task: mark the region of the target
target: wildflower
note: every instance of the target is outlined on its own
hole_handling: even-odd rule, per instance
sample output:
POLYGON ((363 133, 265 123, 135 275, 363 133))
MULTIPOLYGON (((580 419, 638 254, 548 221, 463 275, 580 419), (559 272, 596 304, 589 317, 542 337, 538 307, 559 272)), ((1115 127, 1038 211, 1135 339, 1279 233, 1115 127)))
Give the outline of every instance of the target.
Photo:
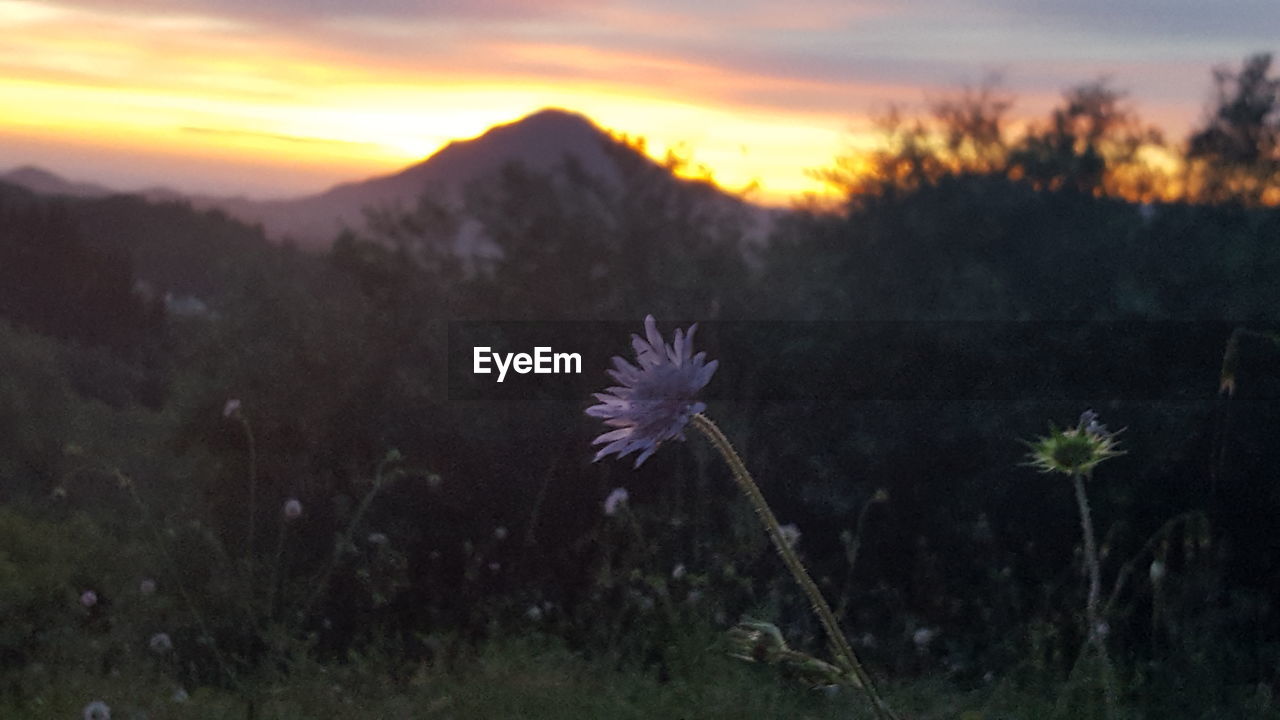
POLYGON ((1032 443, 1027 443, 1032 450, 1029 464, 1044 472, 1058 472, 1068 475, 1088 475, 1099 463, 1123 453, 1117 449, 1116 433, 1109 432, 1105 426, 1099 422, 1097 412, 1087 410, 1081 415, 1076 427, 1059 430, 1051 425, 1050 434, 1032 443))
POLYGON ((508 530, 502 526, 498 526, 494 531, 493 535, 496 540, 501 541, 505 540, 508 536, 508 530))
POLYGON ((635 467, 643 463, 664 441, 683 438, 683 431, 693 416, 705 410, 705 404, 695 400, 696 395, 710 380, 718 365, 717 361, 706 362, 705 353, 692 354, 692 338, 697 328, 696 323, 685 332, 676 329, 673 344, 667 344, 657 329, 655 319, 650 315, 645 318, 645 339, 633 334, 632 344, 636 354, 636 366, 616 355, 613 359, 615 368, 607 373, 620 384, 594 396, 601 403, 585 410, 589 416, 600 418, 610 427, 617 428, 596 437, 592 444, 605 444, 595 455, 595 461, 614 453, 620 458, 638 451, 635 467))
MULTIPOLYGON (((897 716, 882 700, 837 623, 835 616, 784 536, 776 518, 739 455, 723 432, 703 413, 706 405, 696 399, 718 368, 717 361, 706 362, 706 352, 694 354, 691 346, 696 324, 684 332, 676 329, 672 345, 665 342, 652 315, 645 317, 645 338, 633 335, 632 344, 636 354, 635 366, 618 356, 613 357, 614 369, 607 372, 619 384, 593 396, 601 403, 585 410, 587 415, 600 418, 613 429, 595 438, 592 444, 605 446, 596 452, 595 461, 612 453, 621 458, 637 451, 636 468, 645 461, 665 441, 684 438, 684 429, 691 424, 714 446, 731 469, 733 477, 751 504, 784 562, 806 594, 838 656, 838 666, 793 652, 789 657, 799 673, 820 676, 825 683, 844 682, 856 685, 865 693, 878 720, 896 720, 897 716)), ((751 645, 754 638, 765 638, 767 634, 758 628, 744 628, 740 644, 751 645)), ((652 608, 653 600, 645 596, 636 600, 642 610, 652 608)), ((733 577, 733 566, 725 567, 725 577, 733 577)), ((716 613, 716 623, 723 622, 723 613, 716 613)), ((798 540, 799 532, 795 529, 792 542, 798 540)))
POLYGON ((785 543, 789 546, 793 548, 797 545, 801 537, 801 532, 794 523, 788 523, 779 527, 779 531, 785 543))
POLYGON ((537 605, 530 605, 525 614, 528 619, 534 622, 541 620, 543 613, 542 609, 537 605))
POLYGON ((175 703, 185 703, 190 697, 187 691, 181 687, 177 687, 171 695, 171 701, 175 703))
POLYGON ((1167 573, 1167 569, 1164 562, 1158 559, 1152 562, 1149 569, 1149 575, 1150 579, 1153 584, 1158 584, 1163 580, 1167 573))
POLYGON ((605 515, 610 516, 615 516, 629 502, 629 493, 625 488, 619 487, 613 490, 607 497, 604 502, 603 507, 605 515))
POLYGON ((87 608, 91 608, 96 605, 98 601, 98 597, 93 590, 85 590, 80 597, 80 602, 83 607, 87 608))
POLYGON ((161 632, 151 636, 148 644, 150 649, 157 654, 161 655, 165 654, 173 649, 173 644, 170 637, 167 633, 161 632))
POLYGON ((237 416, 241 409, 241 400, 232 398, 226 401, 223 410, 223 415, 224 419, 231 419, 237 416))
POLYGON ((82 710, 83 720, 110 720, 111 716, 111 712, 110 708, 105 702, 96 700, 86 705, 82 710))
POLYGON ((923 651, 930 645, 935 638, 937 633, 934 629, 926 627, 922 627, 914 631, 912 637, 912 641, 918 650, 923 651))
POLYGON ((284 517, 288 520, 293 520, 298 518, 302 515, 303 509, 300 501, 295 498, 290 498, 284 503, 283 510, 284 517))
POLYGON ((501 563, 496 561, 491 561, 487 566, 491 572, 496 573, 501 570, 501 563))
POLYGON ((367 537, 367 542, 372 545, 379 546, 388 544, 389 540, 388 536, 380 532, 372 532, 367 537))
POLYGON ((672 580, 681 580, 686 574, 686 569, 683 563, 677 563, 674 567, 671 573, 672 580))
MULTIPOLYGON (((1074 487, 1084 543, 1083 553, 1089 580, 1089 589, 1086 598, 1086 623, 1088 642, 1101 656, 1104 666, 1110 665, 1105 641, 1111 629, 1103 616, 1105 610, 1101 602, 1101 564, 1084 481, 1098 464, 1123 452, 1116 450, 1115 433, 1111 433, 1099 420, 1097 413, 1087 409, 1080 417, 1075 427, 1059 430, 1051 425, 1051 434, 1028 444, 1032 449, 1029 464, 1045 472, 1057 472, 1070 477, 1074 487)), ((1108 687, 1107 694, 1108 707, 1112 706, 1114 700, 1108 687)))
POLYGON ((142 580, 139 585, 139 592, 143 595, 151 595, 156 591, 157 587, 156 582, 152 579, 148 578, 142 580))

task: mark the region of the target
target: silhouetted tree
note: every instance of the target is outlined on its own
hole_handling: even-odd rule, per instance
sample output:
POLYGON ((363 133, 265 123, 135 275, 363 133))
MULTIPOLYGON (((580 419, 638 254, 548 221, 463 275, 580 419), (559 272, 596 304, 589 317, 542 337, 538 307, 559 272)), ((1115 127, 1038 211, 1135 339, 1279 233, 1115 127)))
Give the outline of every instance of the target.
POLYGON ((156 329, 160 319, 154 307, 134 292, 134 278, 130 256, 120 251, 90 247, 83 238, 78 220, 71 207, 58 203, 35 202, 25 206, 11 204, 0 208, 0 314, 18 325, 43 333, 92 345, 103 345, 122 352, 136 347, 145 334, 156 329))
POLYGON ((909 192, 931 183, 951 171, 941 154, 936 136, 921 118, 907 119, 899 107, 891 107, 888 112, 875 120, 881 139, 878 147, 870 151, 855 151, 836 157, 833 167, 810 171, 811 175, 822 181, 848 199, 855 206, 870 196, 893 196, 909 192))
POLYGON ((1214 102, 1204 126, 1193 133, 1188 144, 1189 182, 1195 199, 1212 202, 1236 200, 1249 205, 1280 201, 1280 96, 1280 79, 1269 76, 1272 60, 1271 54, 1258 54, 1248 57, 1238 73, 1220 67, 1214 70, 1214 102))
POLYGON ((1069 189, 1088 194, 1126 194, 1127 189, 1137 194, 1150 188, 1125 186, 1125 176, 1133 178, 1135 166, 1140 164, 1139 152, 1145 145, 1161 143, 1158 131, 1142 127, 1135 113, 1124 104, 1124 94, 1110 87, 1104 79, 1072 88, 1064 93, 1062 104, 1053 109, 1047 123, 1029 131, 1012 152, 1010 161, 1012 176, 1030 181, 1037 189, 1069 189))
POLYGON ((948 163, 952 171, 958 173, 981 173, 1001 172, 1005 169, 1008 150, 1004 130, 1006 116, 1014 101, 1011 95, 1001 90, 998 76, 991 75, 976 88, 967 87, 957 95, 933 103, 932 112, 940 128, 945 145, 948 163))

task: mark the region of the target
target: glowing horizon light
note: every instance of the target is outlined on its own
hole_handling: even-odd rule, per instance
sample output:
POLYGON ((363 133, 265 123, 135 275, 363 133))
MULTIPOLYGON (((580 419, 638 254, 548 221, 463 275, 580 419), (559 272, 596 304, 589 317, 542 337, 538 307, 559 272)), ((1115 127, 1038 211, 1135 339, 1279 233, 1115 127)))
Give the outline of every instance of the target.
MULTIPOLYGON (((780 14, 771 9, 656 9, 626 4, 571 14, 557 3, 499 4, 501 8, 413 8, 396 4, 325 3, 317 12, 300 10, 301 3, 254 4, 194 0, 179 7, 150 0, 0 0, 0 26, 7 31, 0 62, 0 170, 28 164, 123 190, 162 185, 191 193, 241 194, 261 198, 316 194, 336 184, 392 173, 425 159, 452 141, 470 139, 548 106, 580 112, 609 132, 646 140, 646 152, 660 163, 670 151, 690 161, 685 176, 708 175, 729 191, 753 188, 751 200, 779 206, 806 194, 827 195, 832 190, 811 172, 832 166, 838 156, 870 145, 868 116, 891 102, 908 104, 940 89, 921 81, 910 64, 863 49, 848 40, 894 19, 888 7, 836 9, 814 0, 780 14)), ((1055 78, 1075 50, 1055 46, 1025 68, 1055 78)), ((1157 110, 1168 117, 1191 118, 1185 98, 1156 83, 1157 110)), ((1031 94, 1010 126, 1039 115, 1054 99, 1045 91, 1031 94)), ((1151 74, 1154 61, 1119 54, 1114 61, 1139 77, 1151 74)), ((913 49, 919 63, 943 63, 934 44, 913 49)), ((1179 77, 1200 60, 1175 55, 1179 77)), ((971 62, 974 51, 999 45, 982 43, 954 56, 971 62)), ((1020 36, 1018 50, 1044 39, 1020 36)), ((1102 61, 1078 65, 1083 76, 1102 61)), ((936 82, 964 83, 939 75, 936 82)))
MULTIPOLYGON (((8 110, 0 121, 0 168, 37 165, 72 179, 91 181, 125 190, 162 185, 185 191, 278 197, 319 192, 336 184, 394 172, 421 161, 455 140, 469 139, 549 106, 582 113, 608 132, 644 139, 649 156, 661 162, 670 151, 691 161, 684 175, 708 174, 730 191, 754 187, 753 200, 783 205, 794 195, 823 190, 805 171, 828 164, 848 121, 839 113, 762 111, 690 98, 698 81, 738 86, 763 81, 695 62, 648 57, 629 51, 534 40, 492 46, 508 62, 557 64, 592 71, 566 81, 478 69, 462 71, 451 60, 434 69, 288 36, 260 23, 190 11, 165 13, 107 12, 91 2, 0 2, 0 20, 15 30, 0 58, 0 104, 8 110), (625 76, 622 69, 639 66, 688 78, 668 92, 625 76), (612 68, 618 79, 599 77, 599 67, 612 68)), ((366 31, 389 42, 403 41, 422 28, 364 22, 366 31)), ((323 32, 349 31, 342 23, 318 23, 323 32)))
MULTIPOLYGON (((826 164, 833 147, 839 147, 841 132, 777 117, 739 118, 720 110, 639 98, 540 88, 476 88, 450 93, 422 89, 415 95, 388 95, 386 89, 339 89, 325 105, 297 107, 264 104, 242 108, 210 98, 177 97, 153 91, 54 86, 22 81, 0 80, 0 102, 25 110, 8 118, 2 130, 30 132, 127 150, 140 143, 179 159, 198 156, 269 175, 275 167, 291 170, 332 159, 359 171, 343 176, 317 177, 313 189, 390 171, 422 161, 452 141, 475 138, 496 125, 508 124, 548 106, 582 113, 606 131, 642 138, 649 156, 661 162, 670 151, 692 161, 687 174, 696 177, 704 166, 719 184, 731 190, 757 186, 757 200, 782 205, 792 196, 822 189, 805 171, 826 164), (61 109, 74 106, 90 111, 72 116, 61 109), (770 136, 786 139, 770 147, 770 136), (808 165, 797 158, 814 158, 808 165)), ((174 182, 157 176, 150 185, 174 182)))

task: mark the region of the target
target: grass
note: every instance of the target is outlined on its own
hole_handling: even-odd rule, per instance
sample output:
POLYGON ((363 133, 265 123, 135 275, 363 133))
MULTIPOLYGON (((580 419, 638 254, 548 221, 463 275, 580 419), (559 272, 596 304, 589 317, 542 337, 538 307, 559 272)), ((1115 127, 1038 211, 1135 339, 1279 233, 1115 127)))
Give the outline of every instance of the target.
MULTIPOLYGON (((453 663, 448 669, 426 664, 392 668, 386 660, 360 656, 341 664, 299 663, 283 682, 261 687, 258 720, 364 720, 372 718, 422 718, 464 720, 520 719, 677 718, 716 720, 742 717, 808 719, 872 717, 861 707, 862 695, 848 691, 832 695, 802 687, 767 668, 735 661, 712 649, 693 655, 678 649, 665 679, 655 669, 619 668, 616 662, 589 660, 542 635, 493 642, 453 663)), ((114 719, 245 720, 246 704, 230 691, 210 688, 195 689, 183 703, 172 700, 175 685, 153 672, 122 672, 104 677, 81 675, 60 678, 50 686, 28 696, 26 703, 0 702, 0 717, 24 717, 32 720, 78 718, 85 703, 102 699, 112 707, 114 719)), ((935 717, 912 712, 915 718, 935 717)), ((936 717, 956 717, 954 711, 936 717)))
MULTIPOLYGON (((646 719, 718 720, 722 719, 857 720, 873 718, 860 693, 847 690, 834 694, 808 689, 767 667, 735 661, 719 652, 711 635, 693 635, 682 640, 686 647, 670 648, 666 673, 617 659, 587 659, 551 637, 535 635, 496 640, 458 658, 448 668, 424 663, 408 666, 378 656, 353 656, 343 663, 297 662, 286 678, 258 686, 257 720, 364 720, 429 718, 433 720, 646 719)), ((35 692, 28 690, 25 703, 0 699, 0 717, 36 720, 78 718, 89 700, 103 700, 112 707, 112 720, 247 720, 245 701, 228 689, 196 688, 183 702, 173 700, 174 685, 154 665, 97 677, 83 672, 54 677, 41 670, 23 672, 29 687, 43 675, 50 682, 35 692)), ((910 720, 998 720, 1103 717, 1090 703, 1058 700, 1080 697, 1080 688, 1058 687, 1054 692, 1032 691, 1007 680, 967 691, 940 677, 887 684, 883 691, 891 705, 910 720)), ((1269 698, 1244 699, 1234 711, 1188 712, 1181 717, 1280 718, 1269 698)), ((1150 715, 1128 707, 1118 714, 1117 720, 1174 715, 1150 715)))

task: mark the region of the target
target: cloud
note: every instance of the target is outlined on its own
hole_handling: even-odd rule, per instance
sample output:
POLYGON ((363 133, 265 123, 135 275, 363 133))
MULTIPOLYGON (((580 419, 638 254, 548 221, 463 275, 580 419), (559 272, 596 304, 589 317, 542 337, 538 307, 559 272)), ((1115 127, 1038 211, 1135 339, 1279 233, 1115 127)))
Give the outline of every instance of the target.
POLYGON ((58 6, 128 14, 224 17, 252 21, 290 21, 303 26, 315 21, 349 18, 373 18, 414 21, 433 20, 465 21, 470 22, 544 17, 587 5, 587 0, 264 0, 56 0, 58 6))
MULTIPOLYGON (((626 132, 715 143, 733 132, 771 132, 774 148, 801 134, 813 149, 827 137, 895 104, 922 109, 926 100, 980 81, 989 71, 1001 71, 1018 100, 1014 113, 1038 118, 1068 86, 1109 75, 1118 89, 1129 90, 1138 113, 1182 131, 1208 98, 1211 67, 1267 48, 1280 24, 1280 3, 1273 0, 807 0, 620 0, 602 3, 586 0, 0 0, 0 24, 10 31, 0 55, 0 103, 27 113, 8 125, 70 127, 90 120, 116 128, 204 137, 212 145, 285 151, 292 145, 335 158, 355 157, 374 144, 389 152, 415 153, 545 104, 573 104, 626 132)), ((783 150, 772 156, 761 144, 752 156, 792 162, 798 153, 783 150)))
POLYGON ((745 82, 705 87, 696 93, 778 106, 780 81, 792 80, 798 92, 831 108, 843 102, 856 111, 869 89, 908 85, 927 91, 975 81, 992 69, 1004 70, 1011 83, 1061 86, 1062 69, 1104 64, 1194 61, 1203 63, 1206 84, 1210 65, 1240 58, 1271 40, 1270 29, 1280 25, 1280 4, 1270 0, 1129 0, 932 0, 909 3, 880 0, 792 0, 782 5, 766 0, 708 0, 695 4, 666 0, 602 3, 580 0, 56 0, 60 6, 142 15, 149 22, 221 23, 221 33, 293 45, 331 65, 346 64, 382 68, 395 75, 440 81, 450 76, 462 81, 515 76, 600 81, 603 68, 576 61, 590 54, 627 53, 635 61, 632 69, 608 66, 618 84, 660 91, 684 85, 678 75, 684 67, 718 79, 734 76, 745 82), (835 97, 819 98, 804 88, 833 90, 835 97), (762 92, 750 89, 752 77, 763 79, 762 92))
POLYGON ((376 148, 375 144, 368 142, 309 137, 278 133, 261 132, 236 129, 189 126, 183 126, 178 128, 180 132, 193 134, 233 138, 264 140, 304 145, 322 146, 340 148, 376 148))
POLYGON ((1123 2, 1112 0, 958 0, 941 0, 942 6, 959 10, 994 7, 1025 23, 1086 30, 1100 38, 1156 40, 1166 47, 1175 45, 1204 47, 1206 41, 1226 40, 1233 46, 1255 44, 1261 50, 1276 42, 1275 28, 1280 27, 1280 4, 1270 0, 1127 0, 1123 2))

